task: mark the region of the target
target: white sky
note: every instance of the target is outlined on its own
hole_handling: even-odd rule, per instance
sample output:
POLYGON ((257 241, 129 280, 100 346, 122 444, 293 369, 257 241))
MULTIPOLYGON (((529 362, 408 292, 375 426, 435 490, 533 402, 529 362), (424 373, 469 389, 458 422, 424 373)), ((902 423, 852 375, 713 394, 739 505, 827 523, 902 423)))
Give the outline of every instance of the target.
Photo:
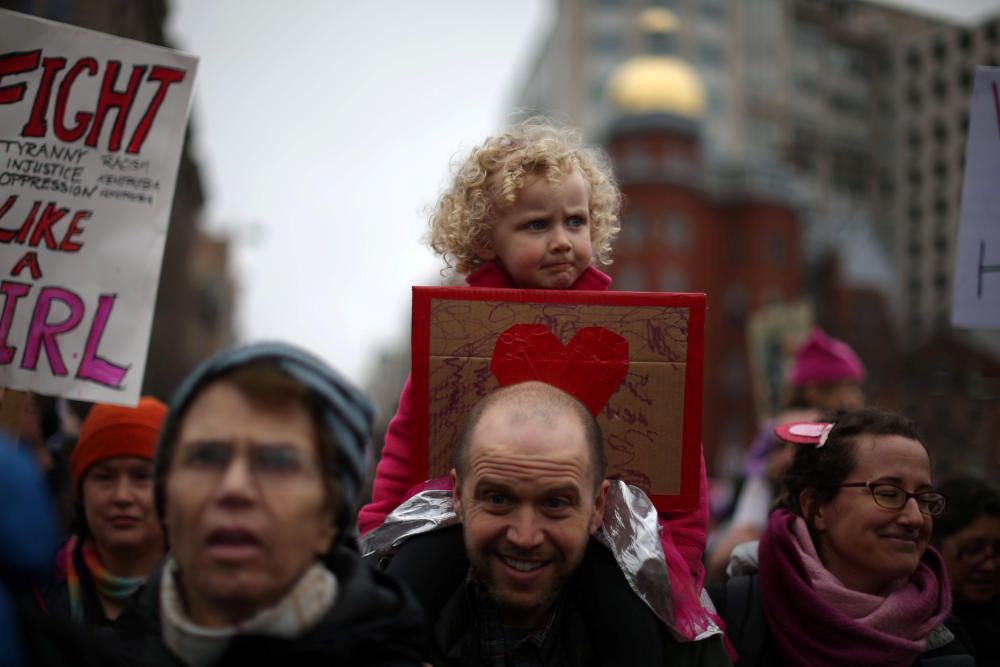
MULTIPOLYGON (((318 353, 361 384, 377 353, 387 345, 408 340, 410 285, 433 284, 442 265, 423 244, 427 208, 446 184, 450 163, 503 124, 511 99, 553 18, 555 0, 302 0, 280 3, 269 0, 171 0, 169 35, 177 47, 200 56, 194 106, 194 144, 206 189, 205 227, 233 236, 239 295, 238 331, 242 340, 277 338, 296 342, 318 353)), ((889 4, 918 6, 962 20, 973 19, 998 6, 997 0, 892 0, 889 4)))
POLYGON ((227 232, 236 238, 236 264, 240 293, 238 329, 242 339, 279 338, 305 345, 361 384, 377 352, 389 343, 408 341, 410 285, 433 284, 442 265, 421 240, 427 223, 423 209, 433 203, 446 182, 451 160, 502 125, 505 111, 540 38, 548 5, 540 0, 473 2, 466 0, 298 0, 292 4, 262 0, 172 0, 169 34, 177 47, 200 56, 193 113, 196 156, 201 166, 208 199, 204 217, 207 229, 227 232))

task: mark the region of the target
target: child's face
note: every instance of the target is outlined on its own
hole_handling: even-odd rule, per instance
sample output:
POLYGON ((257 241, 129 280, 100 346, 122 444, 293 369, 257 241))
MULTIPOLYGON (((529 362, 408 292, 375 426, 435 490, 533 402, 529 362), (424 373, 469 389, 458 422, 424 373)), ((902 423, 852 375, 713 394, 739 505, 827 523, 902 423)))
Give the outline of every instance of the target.
POLYGON ((496 213, 490 245, 478 254, 485 262, 497 258, 511 276, 517 287, 527 289, 568 289, 590 264, 592 255, 589 212, 589 191, 587 183, 580 171, 574 171, 557 183, 551 183, 541 174, 526 179, 513 204, 496 213))

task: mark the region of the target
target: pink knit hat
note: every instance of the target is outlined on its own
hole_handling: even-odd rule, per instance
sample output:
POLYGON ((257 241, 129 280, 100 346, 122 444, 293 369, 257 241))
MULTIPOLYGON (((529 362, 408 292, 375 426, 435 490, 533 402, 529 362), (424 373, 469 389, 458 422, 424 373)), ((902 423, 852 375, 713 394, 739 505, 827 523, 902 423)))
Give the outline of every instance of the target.
POLYGON ((796 353, 791 375, 790 382, 793 387, 849 381, 861 384, 867 374, 864 365, 854 351, 844 342, 827 336, 820 328, 814 328, 805 342, 796 353))

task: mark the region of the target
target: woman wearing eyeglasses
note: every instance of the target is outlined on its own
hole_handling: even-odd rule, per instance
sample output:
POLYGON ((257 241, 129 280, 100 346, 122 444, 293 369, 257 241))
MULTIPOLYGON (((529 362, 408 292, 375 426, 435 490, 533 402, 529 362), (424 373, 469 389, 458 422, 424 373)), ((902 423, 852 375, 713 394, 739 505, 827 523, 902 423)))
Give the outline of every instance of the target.
POLYGON ((944 512, 935 519, 933 541, 944 557, 953 592, 953 613, 960 619, 974 646, 978 662, 982 665, 1000 665, 1000 491, 984 481, 969 477, 950 479, 940 489, 948 496, 948 504, 944 512))
POLYGON ((780 438, 798 444, 782 493, 755 554, 744 548, 735 557, 732 580, 713 595, 727 624, 727 631, 744 665, 907 667, 911 665, 955 666, 976 664, 948 626, 951 594, 942 557, 928 546, 934 517, 944 509, 947 499, 933 488, 928 455, 909 419, 868 408, 840 415, 834 424, 786 424, 775 430, 780 438))

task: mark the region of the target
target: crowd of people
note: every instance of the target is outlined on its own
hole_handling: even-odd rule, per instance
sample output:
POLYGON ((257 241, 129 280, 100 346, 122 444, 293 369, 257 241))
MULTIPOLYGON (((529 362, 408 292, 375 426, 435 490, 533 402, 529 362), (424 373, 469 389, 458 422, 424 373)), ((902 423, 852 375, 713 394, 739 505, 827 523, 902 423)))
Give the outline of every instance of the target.
MULTIPOLYGON (((733 519, 709 551, 707 481, 702 457, 696 510, 658 513, 642 489, 606 477, 605 442, 596 412, 562 389, 531 379, 492 390, 466 416, 455 443, 450 475, 410 488, 412 401, 408 379, 387 433, 368 502, 366 453, 374 410, 365 395, 319 358, 285 343, 257 343, 221 351, 192 372, 167 405, 147 396, 135 408, 96 404, 83 421, 66 463, 74 517, 60 546, 53 498, 44 491, 35 459, 8 442, 0 443, 0 487, 8 500, 0 530, 0 665, 242 665, 246 664, 447 665, 809 665, 959 666, 1000 664, 1000 492, 983 479, 957 479, 935 486, 930 459, 914 423, 902 416, 863 405, 864 365, 845 344, 816 330, 797 353, 787 409, 765 425, 748 454, 746 482, 733 519)), ((607 262, 618 230, 621 199, 606 159, 570 131, 532 120, 485 141, 462 164, 431 217, 431 246, 475 288, 607 290, 611 279, 594 265, 607 262)))

